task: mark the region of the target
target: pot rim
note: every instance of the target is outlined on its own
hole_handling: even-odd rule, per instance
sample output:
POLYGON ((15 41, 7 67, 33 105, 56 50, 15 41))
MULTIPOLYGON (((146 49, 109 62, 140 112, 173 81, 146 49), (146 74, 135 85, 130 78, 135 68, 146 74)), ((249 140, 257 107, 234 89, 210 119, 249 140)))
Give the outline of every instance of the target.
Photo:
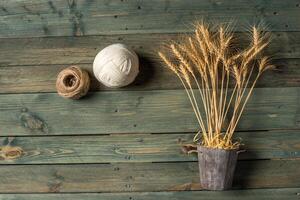
POLYGON ((233 152, 241 152, 245 150, 238 149, 240 148, 236 149, 222 149, 216 148, 206 147, 200 144, 197 144, 197 151, 200 147, 202 149, 213 150, 218 151, 233 152))

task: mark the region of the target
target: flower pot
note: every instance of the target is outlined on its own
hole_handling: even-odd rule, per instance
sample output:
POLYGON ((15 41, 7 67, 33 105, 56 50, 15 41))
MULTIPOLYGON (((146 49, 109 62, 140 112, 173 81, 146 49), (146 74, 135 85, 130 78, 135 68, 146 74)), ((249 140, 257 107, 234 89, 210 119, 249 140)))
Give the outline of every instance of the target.
POLYGON ((238 154, 238 150, 228 150, 208 148, 199 145, 197 146, 198 158, 199 169, 200 175, 200 182, 203 189, 212 190, 226 190, 232 188, 233 177, 237 161, 238 154))

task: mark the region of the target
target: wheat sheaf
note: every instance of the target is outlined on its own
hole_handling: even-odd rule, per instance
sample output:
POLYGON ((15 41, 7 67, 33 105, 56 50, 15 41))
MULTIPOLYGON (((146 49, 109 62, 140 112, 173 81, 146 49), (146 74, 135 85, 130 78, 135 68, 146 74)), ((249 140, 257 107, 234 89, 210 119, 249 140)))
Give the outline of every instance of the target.
POLYGON ((206 147, 222 149, 238 149, 242 143, 233 139, 234 133, 247 103, 260 76, 267 70, 274 67, 269 62, 269 57, 262 55, 262 51, 267 47, 270 41, 270 35, 257 26, 251 27, 250 33, 250 42, 249 46, 243 49, 238 48, 235 43, 236 39, 236 35, 230 30, 230 26, 219 25, 213 28, 209 25, 203 22, 199 22, 195 24, 195 29, 193 34, 185 36, 178 42, 173 41, 166 45, 168 52, 158 52, 159 56, 169 69, 176 74, 184 87, 198 122, 200 130, 194 137, 194 142, 197 142, 206 147))

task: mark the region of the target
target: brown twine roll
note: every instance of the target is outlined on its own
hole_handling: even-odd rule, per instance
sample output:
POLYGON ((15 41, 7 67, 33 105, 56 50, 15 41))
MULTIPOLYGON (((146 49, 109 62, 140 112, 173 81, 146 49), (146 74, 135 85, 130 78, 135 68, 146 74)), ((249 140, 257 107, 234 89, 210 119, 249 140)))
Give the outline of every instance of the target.
POLYGON ((90 79, 88 73, 85 71, 76 66, 71 66, 63 70, 58 74, 56 84, 56 88, 59 95, 65 98, 78 99, 85 95, 88 91, 90 86, 90 79))

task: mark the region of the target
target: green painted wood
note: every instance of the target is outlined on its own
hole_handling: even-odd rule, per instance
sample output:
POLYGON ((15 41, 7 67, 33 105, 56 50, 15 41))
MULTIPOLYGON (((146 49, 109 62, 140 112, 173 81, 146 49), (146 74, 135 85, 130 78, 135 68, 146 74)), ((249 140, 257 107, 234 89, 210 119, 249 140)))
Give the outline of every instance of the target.
MULTIPOLYGON (((154 91, 116 91, 92 93, 79 101, 67 100, 60 97, 56 93, 34 94, 20 94, 0 95, 0 124, 2 136, 12 135, 44 135, 89 134, 130 133, 150 133, 173 132, 194 132, 198 129, 193 112, 184 90, 158 90, 154 91)), ((299 98, 300 88, 259 88, 255 90, 253 95, 238 126, 237 130, 259 130, 282 129, 295 129, 299 128, 299 98)))
MULTIPOLYGON (((243 31, 242 26, 255 18, 261 19, 270 25, 269 30, 276 31, 273 43, 267 53, 276 57, 279 67, 274 71, 268 72, 257 87, 267 87, 257 90, 237 130, 300 129, 299 100, 299 58, 300 25, 298 21, 300 14, 299 2, 295 0, 288 1, 264 0, 252 2, 241 0, 218 2, 210 2, 193 0, 185 1, 174 0, 170 4, 168 0, 138 1, 82 1, 45 0, 39 1, 22 1, 14 2, 6 0, 0 2, 0 38, 63 36, 106 35, 101 36, 45 38, 13 39, 0 39, 0 93, 18 93, 55 92, 54 84, 56 75, 61 69, 70 64, 78 63, 91 72, 91 63, 96 53, 106 45, 117 42, 126 43, 140 54, 143 70, 137 81, 125 90, 150 90, 159 89, 159 91, 119 91, 95 93, 80 101, 72 101, 64 100, 53 93, 41 94, 0 95, 0 136, 36 136, 34 137, 0 137, 0 144, 22 147, 24 154, 14 161, 0 160, 0 193, 107 192, 199 190, 197 165, 195 156, 184 155, 180 150, 180 144, 191 140, 192 134, 179 133, 196 131, 197 127, 189 104, 182 90, 169 90, 182 88, 177 79, 164 69, 155 55, 155 51, 161 42, 176 38, 177 34, 150 34, 154 33, 166 33, 189 32, 188 24, 193 20, 204 17, 217 21, 228 21, 235 18, 239 19, 236 31, 243 31), (125 134, 130 132, 139 133, 176 133, 170 134, 125 134), (124 134, 104 135, 111 133, 122 133, 124 134), (78 136, 56 136, 54 135, 74 135, 78 136), (50 165, 30 165, 32 164, 52 164, 50 165), (100 134, 94 136, 88 134, 100 134)), ((259 199, 298 199, 300 188, 287 189, 231 191, 223 193, 199 192, 125 193, 111 194, 0 194, 0 199, 52 199, 56 198, 75 199, 196 199, 209 197, 219 199, 259 199)), ((279 160, 239 161, 234 188, 269 188, 300 187, 300 160, 279 160)), ((243 132, 238 135, 245 139, 245 147, 249 151, 240 155, 240 159, 299 158, 298 130, 282 131, 243 132)), ((107 90, 93 80, 93 91, 107 90)))
MULTIPOLYGON (((167 69, 162 64, 156 55, 156 51, 163 42, 178 38, 178 34, 142 34, 144 35, 104 36, 74 37, 40 38, 20 39, 0 39, 0 74, 2 74, 0 81, 0 93, 15 93, 52 92, 56 91, 55 86, 56 77, 60 70, 74 63, 86 69, 90 72, 92 79, 92 90, 96 91, 101 90, 111 90, 102 85, 94 78, 92 70, 92 63, 95 56, 99 50, 112 43, 121 42, 129 45, 139 54, 141 62, 141 71, 136 81, 128 87, 122 88, 124 90, 142 90, 165 89, 174 89, 183 88, 177 78, 167 69)), ((300 86, 300 60, 295 58, 300 58, 300 32, 282 32, 273 34, 274 38, 269 49, 266 53, 268 55, 274 55, 275 60, 273 62, 277 67, 276 69, 268 72, 264 75, 258 83, 257 87, 296 87, 300 86)))
POLYGON ((171 2, 166 0, 138 1, 121 1, 117 0, 107 1, 103 0, 99 1, 70 0, 72 1, 54 0, 29 1, 22 0, 17 2, 13 2, 9 0, 3 0, 0 5, 0 37, 31 37, 54 36, 78 36, 87 35, 137 33, 174 32, 185 32, 189 29, 187 26, 197 19, 204 18, 211 21, 228 22, 228 21, 237 20, 238 30, 244 30, 244 26, 255 21, 263 21, 267 24, 270 24, 269 29, 276 31, 300 31, 300 25, 297 19, 300 17, 299 6, 299 2, 295 0, 286 1, 266 0, 253 1, 241 0, 218 2, 212 2, 193 0, 185 1, 175 0, 171 2))
MULTIPOLYGON (((117 192, 140 191, 167 191, 190 190, 197 190, 201 189, 199 182, 198 171, 198 162, 182 162, 180 163, 146 163, 100 164, 78 165, 26 165, 0 166, 1 173, 0 178, 2 184, 0 184, 0 193, 14 193, 67 192, 117 192)), ((300 171, 298 170, 300 166, 300 160, 278 160, 274 161, 266 160, 260 161, 239 161, 235 175, 234 188, 273 188, 300 187, 300 171)))
MULTIPOLYGON (((167 41, 176 40, 180 39, 181 34, 132 34, 127 35, 107 35, 78 37, 58 37, 36 38, 24 38, 0 39, 0 67, 23 65, 29 66, 40 65, 54 65, 61 64, 65 65, 70 64, 92 64, 95 56, 101 49, 113 43, 123 43, 134 49, 143 60, 153 62, 160 60, 157 55, 157 50, 161 50, 161 46, 167 41)), ((277 59, 296 58, 300 58, 300 32, 277 32, 272 34, 272 40, 268 48, 265 53, 273 56, 277 59)), ((237 33, 236 36, 240 39, 239 44, 243 46, 249 43, 247 34, 243 33, 237 33)))
POLYGON ((139 192, 117 193, 94 193, 64 194, 0 194, 0 199, 7 200, 41 200, 39 199, 48 200, 55 200, 59 199, 70 200, 107 200, 105 199, 116 200, 127 199, 152 200, 156 199, 163 200, 183 200, 181 199, 190 200, 205 200, 209 199, 220 200, 240 200, 241 198, 245 200, 270 200, 268 199, 277 200, 287 199, 290 200, 299 200, 300 188, 284 188, 282 189, 262 189, 240 190, 235 190, 218 192, 214 191, 196 191, 166 192, 139 192))
MULTIPOLYGON (((0 93, 22 93, 45 92, 56 92, 55 84, 57 75, 58 73, 69 65, 41 65, 37 66, 20 66, 0 67, 0 74, 2 74, 0 81, 0 93)), ((160 63, 142 60, 141 71, 134 83, 126 87, 118 89, 123 91, 132 90, 159 90, 178 89, 182 89, 183 87, 177 77, 160 63)), ((273 62, 279 66, 272 71, 268 71, 262 76, 258 82, 257 87, 300 87, 300 59, 290 59, 288 60, 278 60, 273 62)), ((89 71, 92 80, 91 91, 115 90, 106 87, 95 79, 92 70, 92 64, 80 64, 79 66, 89 71)))
MULTIPOLYGON (((79 136, 75 137, 71 136, 47 137, 4 137, 0 138, 0 145, 4 146, 8 145, 22 148, 23 153, 19 158, 12 160, 0 160, 0 164, 34 164, 75 163, 105 163, 128 162, 164 162, 187 161, 197 161, 196 153, 188 155, 182 151, 183 145, 192 142, 193 134, 185 133, 187 134, 129 134, 115 135, 93 136, 79 136)), ((242 138, 244 146, 241 147, 247 151, 238 156, 240 160, 251 159, 300 158, 300 147, 299 143, 300 137, 299 130, 291 131, 282 131, 258 132, 243 132, 237 133, 236 137, 242 138)))

